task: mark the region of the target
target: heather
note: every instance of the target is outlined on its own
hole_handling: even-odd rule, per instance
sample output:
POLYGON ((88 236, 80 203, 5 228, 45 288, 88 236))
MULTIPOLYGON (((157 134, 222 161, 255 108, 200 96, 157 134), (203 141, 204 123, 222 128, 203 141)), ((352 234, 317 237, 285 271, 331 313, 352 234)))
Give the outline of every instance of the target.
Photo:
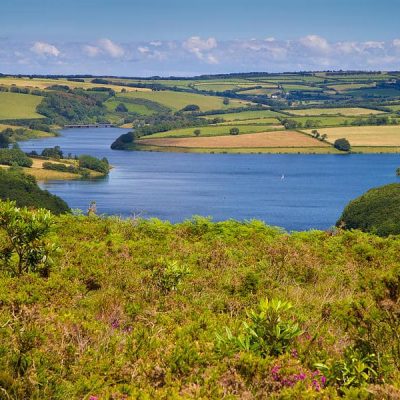
POLYGON ((400 325, 399 312, 400 281, 399 236, 382 238, 368 233, 340 230, 287 233, 257 221, 241 222, 232 221, 214 222, 199 217, 176 225, 156 220, 105 218, 93 214, 51 216, 46 212, 31 212, 2 203, 0 207, 1 262, 0 281, 0 399, 221 399, 396 398, 399 394, 400 325), (27 267, 20 272, 16 268, 19 259, 16 244, 10 238, 22 235, 25 241, 22 252, 28 249, 27 267), (14 225, 21 231, 8 231, 9 221, 20 221, 14 225), (24 229, 34 226, 29 237, 23 235, 24 229), (29 258, 30 251, 46 257, 29 258))

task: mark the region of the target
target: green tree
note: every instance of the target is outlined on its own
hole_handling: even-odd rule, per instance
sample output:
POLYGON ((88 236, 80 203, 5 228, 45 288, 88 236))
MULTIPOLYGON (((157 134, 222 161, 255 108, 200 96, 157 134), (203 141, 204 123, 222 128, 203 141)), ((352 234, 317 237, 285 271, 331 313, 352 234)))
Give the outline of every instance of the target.
POLYGON ((351 147, 349 142, 348 140, 344 138, 341 138, 334 141, 334 147, 338 150, 347 152, 350 151, 351 147))
POLYGON ((195 136, 199 136, 201 134, 201 130, 199 129, 195 129, 193 133, 194 133, 195 136))
POLYGON ((63 153, 60 147, 61 146, 56 146, 52 148, 44 148, 41 154, 44 157, 46 157, 58 159, 63 158, 63 153))
POLYGON ((400 234, 400 184, 395 183, 372 189, 359 197, 351 201, 345 208, 341 216, 335 225, 349 229, 359 229, 368 232, 372 232, 381 236, 386 236, 392 234, 400 234))
POLYGON ((118 112, 128 112, 128 110, 124 103, 120 103, 116 106, 115 111, 118 112))
POLYGON ((233 135, 238 135, 239 133, 239 129, 240 128, 234 127, 230 129, 230 134, 233 135))

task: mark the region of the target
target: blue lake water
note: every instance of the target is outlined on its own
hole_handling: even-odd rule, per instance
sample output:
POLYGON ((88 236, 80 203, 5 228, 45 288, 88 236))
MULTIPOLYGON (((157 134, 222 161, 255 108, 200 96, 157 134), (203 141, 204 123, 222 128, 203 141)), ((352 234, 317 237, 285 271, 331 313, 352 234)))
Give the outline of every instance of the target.
POLYGON ((174 222, 181 221, 195 215, 211 216, 215 220, 236 219, 240 220, 259 219, 271 225, 281 226, 288 230, 326 229, 334 225, 348 201, 373 187, 397 181, 395 171, 400 165, 400 156, 388 154, 358 155, 282 155, 257 154, 253 155, 230 154, 192 154, 114 151, 109 148, 116 136, 128 131, 116 128, 68 129, 60 132, 62 136, 19 143, 25 151, 35 150, 39 152, 45 147, 60 145, 65 154, 89 154, 99 157, 107 157, 114 168, 108 177, 101 180, 53 181, 40 184, 43 188, 62 197, 71 207, 86 210, 91 201, 96 201, 98 213, 126 216, 138 214, 144 217, 156 217, 174 222))

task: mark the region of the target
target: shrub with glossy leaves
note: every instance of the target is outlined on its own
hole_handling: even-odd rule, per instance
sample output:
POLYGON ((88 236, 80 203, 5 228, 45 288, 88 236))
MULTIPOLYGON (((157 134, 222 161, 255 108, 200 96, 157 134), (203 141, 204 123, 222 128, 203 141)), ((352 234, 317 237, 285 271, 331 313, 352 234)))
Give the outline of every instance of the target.
POLYGON ((264 298, 260 303, 257 311, 252 310, 247 313, 250 322, 243 322, 241 333, 237 336, 233 335, 229 328, 226 328, 226 337, 216 335, 220 343, 231 345, 238 350, 250 351, 263 356, 276 355, 282 354, 289 350, 294 341, 302 332, 298 324, 287 318, 288 312, 292 309, 292 305, 288 302, 275 299, 269 300, 264 298))
POLYGON ((30 211, 27 207, 21 208, 16 207, 16 203, 11 201, 0 202, 0 228, 6 237, 1 246, 1 266, 11 274, 19 276, 24 273, 31 272, 38 272, 47 275, 51 261, 51 253, 55 250, 55 246, 46 241, 46 237, 50 233, 53 223, 53 217, 49 211, 42 209, 35 211, 30 211))

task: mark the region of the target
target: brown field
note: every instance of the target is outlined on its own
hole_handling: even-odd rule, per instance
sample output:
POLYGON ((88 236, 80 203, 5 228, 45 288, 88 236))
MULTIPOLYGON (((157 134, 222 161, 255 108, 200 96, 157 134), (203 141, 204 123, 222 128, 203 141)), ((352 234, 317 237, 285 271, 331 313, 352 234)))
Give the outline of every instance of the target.
MULTIPOLYGON (((328 134, 327 141, 332 143, 339 138, 346 138, 352 146, 378 146, 376 147, 385 146, 400 146, 400 125, 391 125, 389 126, 362 126, 348 127, 322 128, 318 129, 319 134, 328 134)), ((311 133, 311 130, 307 130, 306 133, 311 133)))
POLYGON ((293 131, 277 131, 273 132, 264 132, 245 134, 234 136, 230 135, 226 136, 202 137, 178 138, 168 138, 140 139, 135 142, 140 145, 164 146, 171 147, 204 148, 252 148, 275 147, 327 147, 329 145, 301 133, 293 131))

